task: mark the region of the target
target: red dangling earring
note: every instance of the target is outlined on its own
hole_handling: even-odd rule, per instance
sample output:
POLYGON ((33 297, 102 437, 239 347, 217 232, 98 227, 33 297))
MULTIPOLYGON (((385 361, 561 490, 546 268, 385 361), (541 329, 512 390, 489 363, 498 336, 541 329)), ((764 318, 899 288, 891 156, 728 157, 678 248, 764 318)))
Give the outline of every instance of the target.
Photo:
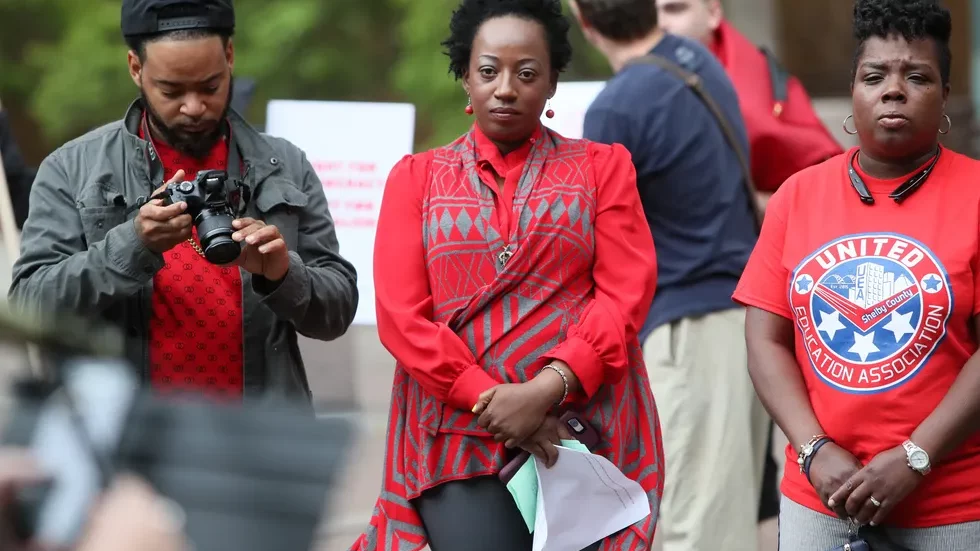
POLYGON ((465 108, 464 107, 464 112, 468 115, 472 115, 474 111, 472 105, 471 100, 468 96, 468 102, 465 108))
POLYGON ((550 107, 550 98, 548 101, 547 107, 548 106, 547 110, 545 112, 545 116, 550 119, 554 117, 555 113, 550 107))

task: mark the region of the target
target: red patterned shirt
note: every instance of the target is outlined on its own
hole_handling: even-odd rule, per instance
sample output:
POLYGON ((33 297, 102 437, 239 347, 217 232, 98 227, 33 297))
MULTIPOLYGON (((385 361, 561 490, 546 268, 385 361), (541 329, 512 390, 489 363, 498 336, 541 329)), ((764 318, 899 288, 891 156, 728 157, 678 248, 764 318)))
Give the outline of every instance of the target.
MULTIPOLYGON (((201 256, 189 242, 183 242, 164 254, 165 266, 155 275, 150 328, 150 381, 155 390, 166 392, 197 392, 214 398, 234 400, 241 398, 243 389, 242 279, 237 267, 222 267, 214 265, 201 256)), ((154 139, 153 145, 164 167, 166 181, 182 168, 186 179, 191 179, 201 170, 227 168, 228 142, 222 139, 205 159, 197 159, 183 154, 154 139)))

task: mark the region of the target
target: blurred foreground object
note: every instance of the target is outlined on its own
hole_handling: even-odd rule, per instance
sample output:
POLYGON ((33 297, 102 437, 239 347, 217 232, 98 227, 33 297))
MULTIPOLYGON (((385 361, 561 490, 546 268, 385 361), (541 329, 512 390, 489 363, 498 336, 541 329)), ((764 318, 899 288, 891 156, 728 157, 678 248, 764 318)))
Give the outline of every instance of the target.
POLYGON ((44 470, 53 477, 50 484, 19 493, 17 532, 21 538, 68 547, 76 543, 98 497, 125 472, 137 475, 178 506, 188 540, 197 551, 309 550, 323 514, 328 494, 345 463, 353 423, 343 418, 318 422, 304 405, 272 400, 250 407, 216 405, 189 397, 167 400, 140 390, 133 368, 115 357, 111 334, 71 322, 46 326, 30 320, 0 314, 0 340, 35 341, 51 359, 50 381, 26 379, 15 384, 12 417, 2 436, 3 445, 29 449, 44 470))
POLYGON ((191 551, 183 531, 186 519, 180 511, 174 512, 168 500, 162 499, 143 480, 127 475, 117 477, 109 491, 104 495, 93 512, 87 530, 76 551, 191 551))

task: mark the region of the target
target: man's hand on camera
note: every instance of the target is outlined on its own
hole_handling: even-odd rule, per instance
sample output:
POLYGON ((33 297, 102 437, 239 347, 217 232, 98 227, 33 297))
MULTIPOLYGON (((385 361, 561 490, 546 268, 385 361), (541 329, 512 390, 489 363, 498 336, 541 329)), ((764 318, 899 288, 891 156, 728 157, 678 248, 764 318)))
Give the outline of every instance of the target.
MULTIPOLYGON (((192 219, 190 215, 185 213, 187 206, 184 201, 163 207, 163 199, 154 199, 143 205, 134 221, 137 235, 143 244, 150 250, 156 253, 161 254, 171 249, 180 243, 192 237, 192 219)), ((170 180, 154 192, 155 196, 172 183, 183 181, 184 170, 178 170, 170 180)))
POLYGON ((0 448, 0 550, 33 551, 43 548, 37 544, 19 541, 13 533, 14 512, 12 508, 18 491, 31 485, 40 483, 45 480, 43 474, 25 450, 8 448, 0 448))
POLYGON ((236 242, 245 243, 237 263, 247 272, 261 276, 271 282, 281 281, 285 276, 289 267, 289 259, 287 246, 278 229, 272 225, 268 225, 261 221, 250 218, 244 218, 233 221, 233 227, 236 231, 232 237, 236 242))

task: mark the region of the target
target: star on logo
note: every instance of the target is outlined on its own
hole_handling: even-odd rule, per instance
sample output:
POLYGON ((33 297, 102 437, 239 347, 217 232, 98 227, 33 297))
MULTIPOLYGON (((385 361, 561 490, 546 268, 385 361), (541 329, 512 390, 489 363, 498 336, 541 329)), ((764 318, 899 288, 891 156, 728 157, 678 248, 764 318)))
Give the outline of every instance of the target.
POLYGON ((915 330, 910 323, 913 313, 909 312, 905 314, 898 314, 897 311, 891 313, 890 319, 888 323, 881 328, 893 332, 897 344, 905 335, 915 333, 915 330))
POLYGON ((939 291, 942 287, 942 280, 935 274, 928 274, 922 281, 925 291, 933 293, 939 291))
POLYGON ((798 293, 805 293, 809 291, 814 280, 809 275, 805 275, 805 274, 798 278, 796 284, 798 293))
POLYGON ((831 341, 833 340, 837 331, 845 329, 845 325, 840 320, 840 313, 834 309, 831 313, 827 313, 818 310, 820 321, 817 330, 826 333, 831 341))
POLYGON ((879 352, 880 350, 874 343, 874 331, 866 335, 861 335, 860 333, 854 332, 854 343, 848 350, 848 352, 853 353, 859 356, 862 362, 866 361, 868 356, 873 353, 879 352))

